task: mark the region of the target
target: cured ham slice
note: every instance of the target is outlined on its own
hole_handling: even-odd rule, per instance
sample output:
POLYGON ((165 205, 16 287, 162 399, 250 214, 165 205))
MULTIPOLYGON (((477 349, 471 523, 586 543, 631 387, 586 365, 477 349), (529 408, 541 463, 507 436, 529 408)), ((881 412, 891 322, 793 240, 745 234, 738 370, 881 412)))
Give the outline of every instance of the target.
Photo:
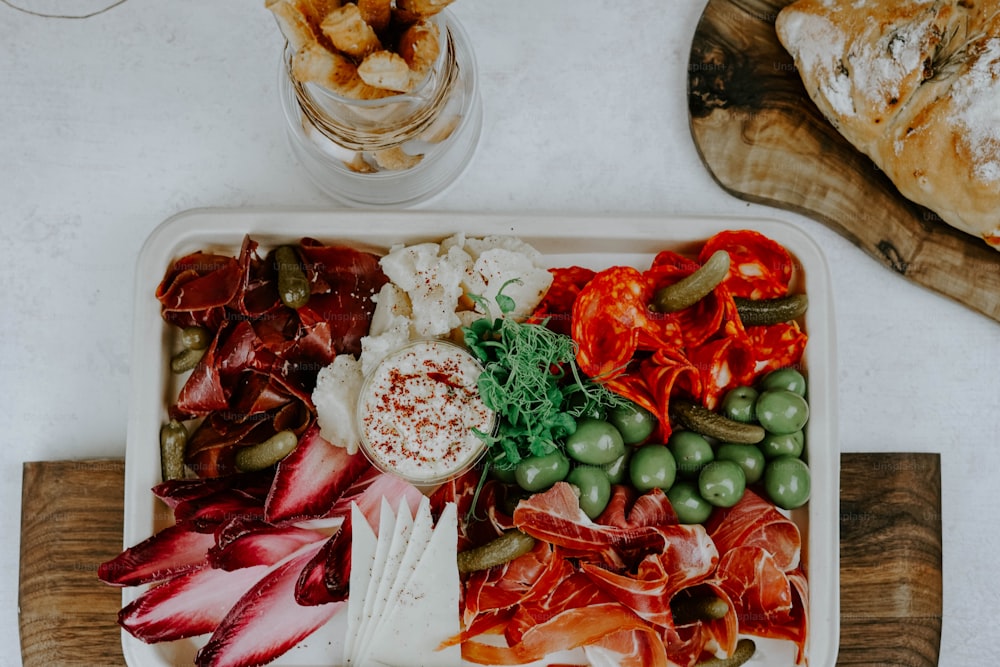
POLYGON ((771 555, 777 567, 783 571, 788 571, 797 567, 801 554, 801 534, 796 524, 784 516, 770 503, 748 489, 739 502, 731 508, 713 513, 706 525, 708 533, 722 554, 741 546, 757 546, 771 555))
POLYGON ((592 554, 591 558, 618 569, 624 568, 626 556, 639 551, 663 548, 667 538, 660 526, 652 525, 617 526, 599 524, 593 521, 580 509, 579 502, 572 486, 564 482, 559 482, 546 492, 535 495, 519 504, 513 515, 515 525, 525 533, 578 554, 592 554))

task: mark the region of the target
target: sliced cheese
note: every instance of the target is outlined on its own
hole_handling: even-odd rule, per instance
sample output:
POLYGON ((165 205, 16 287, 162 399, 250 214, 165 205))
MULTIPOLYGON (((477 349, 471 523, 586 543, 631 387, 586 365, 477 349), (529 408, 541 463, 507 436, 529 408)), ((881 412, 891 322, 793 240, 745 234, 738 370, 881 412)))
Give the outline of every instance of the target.
POLYGON ((343 662, 348 665, 352 664, 352 656, 355 638, 362 623, 365 597, 364 593, 367 589, 372 579, 377 546, 377 536, 355 502, 351 502, 352 537, 351 566, 349 584, 349 594, 347 602, 347 627, 344 647, 343 662))
POLYGON ((459 612, 459 594, 460 586, 457 565, 457 512, 453 503, 446 506, 420 559, 407 582, 399 591, 378 621, 375 635, 371 639, 364 665, 400 667, 406 665, 419 665, 423 667, 460 667, 462 663, 460 644, 438 651, 441 642, 460 633, 459 612))
MULTIPOLYGON (((372 565, 372 572, 367 586, 362 590, 352 590, 348 597, 360 595, 362 602, 361 618, 353 637, 348 640, 352 645, 349 659, 344 662, 349 665, 362 665, 358 660, 360 644, 366 629, 370 625, 372 610, 379 582, 383 574, 391 541, 385 538, 376 540, 376 547, 372 565)), ((378 536, 388 536, 394 532, 396 518, 386 498, 382 497, 379 518, 378 536)))
MULTIPOLYGON (((372 599, 370 607, 367 599, 363 631, 354 652, 358 665, 369 665, 367 654, 375 626, 388 601, 389 593, 406 550, 413 523, 409 508, 406 503, 400 503, 391 534, 379 532, 379 543, 388 542, 384 563, 378 573, 378 580, 374 593, 369 585, 368 592, 372 599)), ((382 512, 391 514, 392 510, 382 506, 382 512)), ((373 574, 373 584, 375 579, 373 574)))

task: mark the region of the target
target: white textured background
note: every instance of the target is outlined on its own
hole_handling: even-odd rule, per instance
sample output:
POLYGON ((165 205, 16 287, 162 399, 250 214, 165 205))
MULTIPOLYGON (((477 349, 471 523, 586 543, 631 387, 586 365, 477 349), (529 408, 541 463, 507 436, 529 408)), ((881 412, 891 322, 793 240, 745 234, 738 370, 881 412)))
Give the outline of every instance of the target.
MULTIPOLYGON (((303 176, 287 148, 275 86, 281 38, 262 0, 128 0, 107 12, 82 20, 41 18, 0 3, 0 375, 0 532, 5 536, 0 554, 0 665, 19 664, 16 609, 20 489, 22 461, 123 455, 127 409, 133 266, 144 237, 163 219, 194 206, 332 206, 303 176)), ((722 192, 699 162, 687 127, 685 89, 688 50, 705 0, 506 0, 459 0, 453 9, 472 37, 480 67, 486 118, 481 145, 467 173, 431 207, 447 210, 686 213, 769 216, 796 222, 824 246, 832 266, 838 329, 840 429, 844 451, 918 451, 942 453, 945 607, 941 665, 979 664, 994 630, 1000 578, 996 576, 997 477, 1000 469, 1000 325, 900 279, 818 223, 779 211, 745 204, 722 192)), ((104 0, 9 0, 47 12, 99 7, 104 0)))

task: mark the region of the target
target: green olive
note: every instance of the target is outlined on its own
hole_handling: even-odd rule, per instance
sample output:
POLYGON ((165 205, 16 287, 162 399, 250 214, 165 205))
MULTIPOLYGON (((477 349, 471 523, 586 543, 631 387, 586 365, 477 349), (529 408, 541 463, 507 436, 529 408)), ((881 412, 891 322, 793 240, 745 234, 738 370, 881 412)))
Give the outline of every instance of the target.
POLYGON ((755 403, 758 397, 758 393, 754 388, 747 386, 738 386, 728 391, 723 398, 721 405, 721 414, 728 419, 744 423, 750 423, 755 421, 755 403))
POLYGON ((762 441, 758 445, 765 458, 771 459, 784 455, 798 457, 802 454, 804 447, 804 436, 803 431, 799 430, 791 433, 781 434, 768 433, 762 441))
POLYGON ((500 481, 506 484, 516 484, 515 471, 515 466, 511 466, 507 464, 502 464, 492 463, 489 469, 489 473, 491 477, 500 481))
POLYGON ((724 443, 716 449, 715 456, 717 460, 727 460, 738 464, 743 470, 746 484, 753 484, 761 479, 765 466, 765 456, 758 446, 734 443, 724 443))
POLYGON ((208 347, 211 341, 211 334, 207 329, 197 326, 192 326, 183 328, 181 335, 181 341, 185 348, 193 350, 203 350, 208 347))
POLYGON ((570 472, 565 481, 577 487, 580 493, 579 501, 581 508, 589 518, 594 519, 602 513, 610 500, 611 490, 611 483, 604 471, 600 467, 590 466, 578 466, 570 472))
POLYGON ((675 430, 668 439, 667 445, 674 457, 677 467, 678 474, 683 478, 696 478, 702 467, 714 458, 712 447, 706 438, 695 432, 684 430, 675 430))
POLYGON ((519 462, 515 469, 515 478, 518 485, 524 490, 533 492, 548 489, 556 483, 565 479, 570 469, 570 463, 566 456, 559 450, 554 450, 553 452, 543 455, 530 456, 519 462))
POLYGON ((805 399, 801 396, 788 390, 779 389, 765 391, 761 393, 756 402, 756 410, 757 418, 761 426, 769 432, 779 434, 792 433, 802 429, 809 417, 809 408, 805 399))
POLYGON ((742 468, 735 462, 728 460, 715 460, 706 465, 701 471, 698 479, 699 493, 707 502, 719 507, 732 507, 742 498, 746 485, 746 479, 742 468))
POLYGON ((788 456, 780 456, 770 461, 765 468, 764 477, 764 485, 768 496, 777 506, 786 509, 794 509, 803 505, 808 501, 811 491, 811 481, 810 472, 806 463, 799 458, 788 456))
POLYGON ((632 445, 643 442, 652 434, 656 427, 657 419, 653 414, 641 406, 633 402, 613 407, 608 412, 608 421, 616 427, 620 433, 625 444, 632 445))
POLYGON ((275 250, 275 260, 278 277, 277 283, 280 300, 288 307, 297 309, 305 306, 310 297, 311 289, 309 282, 300 262, 298 255, 292 246, 281 246, 275 250))
POLYGON ((778 389, 783 389, 797 394, 804 397, 806 394, 806 381, 803 375, 797 370, 791 367, 787 367, 770 372, 763 377, 760 382, 760 387, 762 391, 778 389))
POLYGON ((609 422, 585 417, 578 421, 574 432, 565 439, 566 452, 569 457, 581 463, 593 465, 601 465, 611 463, 625 453, 625 446, 620 432, 609 422))
POLYGON ((701 496, 695 483, 691 481, 681 480, 673 484, 667 492, 667 496, 681 524, 700 524, 706 522, 714 507, 701 496))
POLYGON ((628 467, 630 456, 630 452, 628 449, 624 454, 611 463, 600 466, 608 477, 611 484, 620 484, 624 482, 628 473, 628 467))
POLYGON ((648 444, 640 447, 633 452, 629 465, 630 480, 635 488, 642 493, 658 487, 665 491, 671 487, 676 477, 677 468, 675 460, 669 449, 665 445, 657 444, 648 444))

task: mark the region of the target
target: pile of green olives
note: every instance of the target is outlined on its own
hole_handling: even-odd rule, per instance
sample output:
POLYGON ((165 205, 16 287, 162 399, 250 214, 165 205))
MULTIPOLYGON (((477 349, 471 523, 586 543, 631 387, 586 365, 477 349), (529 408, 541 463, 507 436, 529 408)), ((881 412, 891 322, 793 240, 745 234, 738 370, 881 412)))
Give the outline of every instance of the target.
MULTIPOLYGON (((762 479, 764 490, 772 502, 785 509, 794 509, 808 502, 811 488, 810 473, 807 465, 801 458, 805 443, 803 429, 809 417, 809 407, 806 397, 806 381, 802 374, 794 368, 782 368, 766 374, 755 387, 741 386, 728 391, 721 403, 721 415, 735 421, 758 424, 765 429, 765 438, 755 446, 763 460, 757 460, 763 466, 752 483, 762 479)), ((731 452, 735 456, 758 457, 745 446, 724 445, 718 449, 740 447, 739 453, 731 452)))
POLYGON ((525 457, 510 471, 499 471, 497 476, 509 483, 515 483, 525 491, 534 493, 546 490, 559 481, 565 481, 578 488, 581 509, 592 519, 600 515, 610 500, 612 484, 625 483, 632 446, 645 441, 655 430, 657 421, 655 416, 637 404, 627 403, 610 409, 604 417, 585 416, 578 419, 573 433, 565 438, 564 447, 543 455, 525 457))

